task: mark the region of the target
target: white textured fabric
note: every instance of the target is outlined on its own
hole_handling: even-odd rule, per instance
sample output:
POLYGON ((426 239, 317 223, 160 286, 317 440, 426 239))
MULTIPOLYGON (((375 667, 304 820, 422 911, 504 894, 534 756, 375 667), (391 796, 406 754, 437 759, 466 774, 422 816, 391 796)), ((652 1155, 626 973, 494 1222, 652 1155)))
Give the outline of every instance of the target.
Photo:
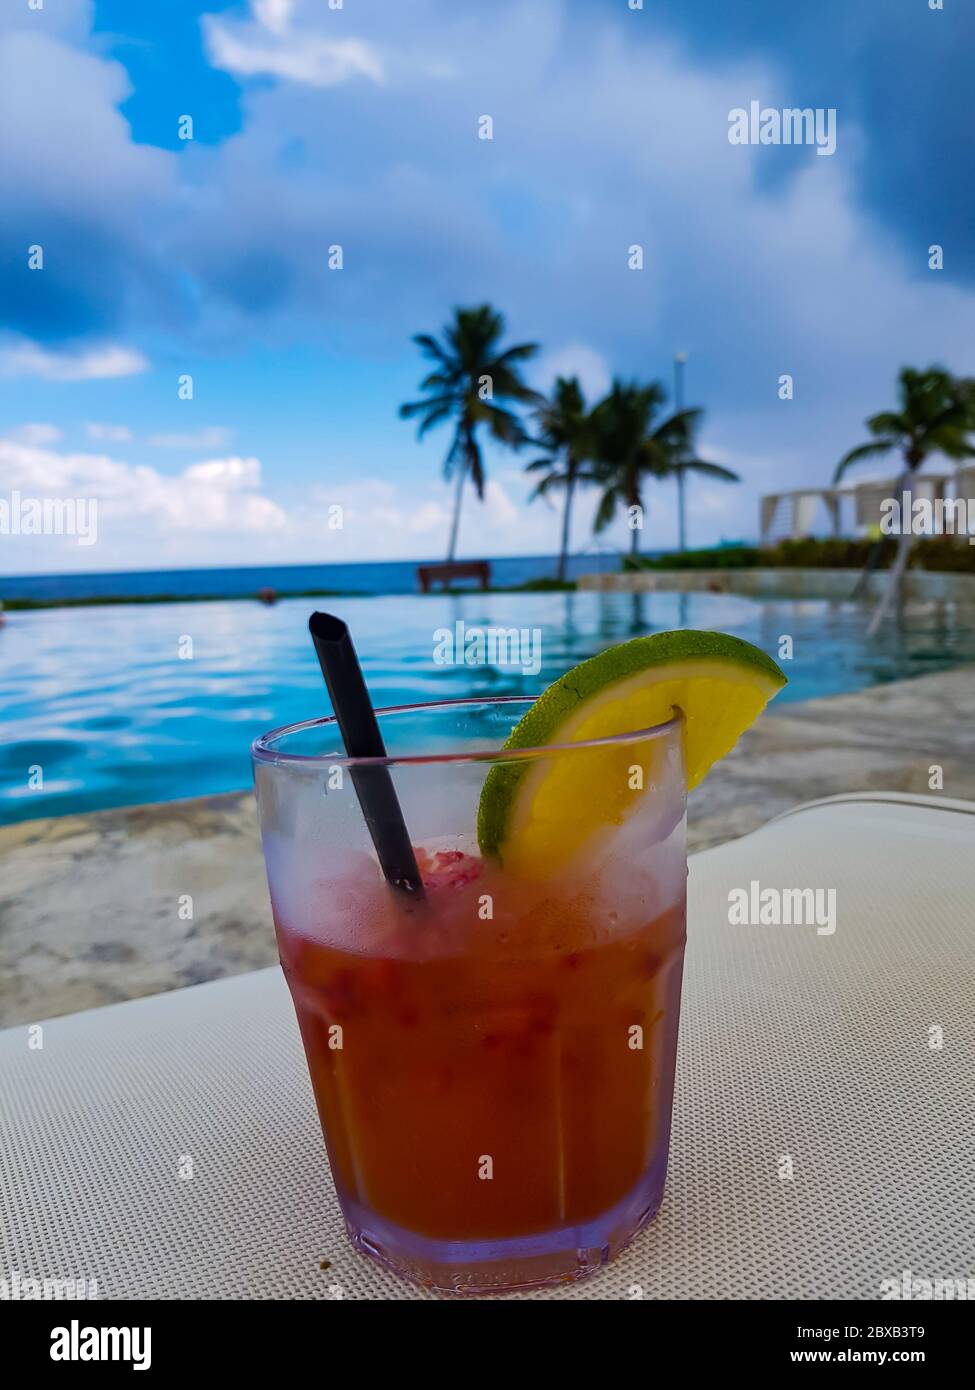
MULTIPOLYGON (((975 1007, 975 805, 854 797, 792 813, 753 835, 691 860, 689 938, 670 1178, 660 1216, 620 1259, 581 1284, 517 1297, 573 1299, 634 1297, 877 1298, 883 1279, 975 1277, 975 1007), (814 927, 729 926, 727 893, 754 880, 764 887, 836 888, 837 928, 821 936, 814 927)), ((104 1297, 429 1298, 349 1249, 335 1202, 287 989, 276 969, 45 1023, 42 1050, 30 1050, 25 1026, 0 1034, 0 1277, 96 1278, 104 1297)))
POLYGON ((821 498, 820 492, 798 494, 794 499, 793 513, 792 536, 796 538, 803 538, 811 534, 817 511, 821 498))
POLYGON ((882 518, 882 505, 888 499, 898 497, 898 478, 875 481, 869 481, 857 484, 854 489, 855 522, 858 526, 875 527, 880 525, 882 518))
POLYGON ((779 495, 768 495, 762 497, 760 507, 760 523, 761 539, 763 544, 767 542, 770 536, 780 500, 779 495))

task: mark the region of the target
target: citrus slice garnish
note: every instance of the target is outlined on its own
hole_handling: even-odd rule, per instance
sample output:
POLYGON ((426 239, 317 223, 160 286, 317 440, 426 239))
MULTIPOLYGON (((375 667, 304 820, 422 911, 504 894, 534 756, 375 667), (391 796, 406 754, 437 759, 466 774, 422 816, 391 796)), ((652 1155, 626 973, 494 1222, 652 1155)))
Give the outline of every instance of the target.
MULTIPOLYGON (((581 743, 647 730, 669 721, 678 710, 683 716, 683 741, 688 790, 698 785, 715 762, 725 756, 787 681, 782 671, 766 653, 739 638, 716 632, 679 630, 641 637, 610 648, 570 670, 547 689, 510 733, 501 751, 581 743)), ((621 824, 636 804, 631 766, 660 742, 648 740, 552 753, 539 758, 496 763, 484 781, 478 811, 477 832, 481 851, 512 873, 544 878, 569 862, 591 836, 603 828, 621 824)), ((650 791, 655 779, 648 777, 636 795, 650 791)))

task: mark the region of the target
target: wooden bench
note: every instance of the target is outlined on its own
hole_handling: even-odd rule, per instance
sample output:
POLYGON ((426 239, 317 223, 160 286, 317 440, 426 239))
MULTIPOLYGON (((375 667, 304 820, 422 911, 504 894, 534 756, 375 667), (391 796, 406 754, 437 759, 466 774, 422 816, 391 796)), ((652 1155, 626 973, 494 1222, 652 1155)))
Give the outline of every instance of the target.
POLYGON ((434 565, 422 565, 417 567, 417 575, 422 593, 429 593, 435 582, 439 582, 445 590, 452 580, 472 578, 478 580, 480 589, 487 589, 490 585, 490 563, 486 561, 471 561, 469 562, 445 563, 434 565))

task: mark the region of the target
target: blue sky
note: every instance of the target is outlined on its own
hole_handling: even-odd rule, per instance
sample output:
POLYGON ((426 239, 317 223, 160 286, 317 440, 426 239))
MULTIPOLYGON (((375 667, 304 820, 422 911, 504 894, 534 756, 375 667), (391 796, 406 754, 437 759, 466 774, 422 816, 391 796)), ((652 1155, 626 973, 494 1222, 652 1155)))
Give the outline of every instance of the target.
MULTIPOLYGON (((40 12, 10 0, 0 22, 0 491, 99 497, 99 543, 82 548, 70 537, 0 537, 0 572, 438 556, 445 547, 450 497, 439 473, 446 433, 419 444, 395 407, 414 393, 422 369, 409 335, 441 326, 454 304, 490 300, 506 313, 512 338, 542 344, 532 381, 544 390, 558 371, 577 371, 593 395, 615 374, 670 380, 675 349, 688 352, 687 398, 707 408, 699 452, 741 472, 742 486, 694 483, 688 522, 692 544, 754 534, 760 493, 826 480, 838 456, 861 438, 863 417, 891 403, 897 367, 935 361, 975 373, 975 239, 972 234, 970 58, 975 18, 959 0, 933 11, 926 0, 818 0, 817 6, 673 0, 498 0, 490 6, 441 1, 271 0, 133 5, 125 0, 45 0, 40 12), (837 153, 820 158, 813 148, 729 145, 728 112, 755 99, 767 106, 836 107, 837 153), (44 270, 27 270, 28 246, 44 246, 44 270), (627 247, 644 246, 645 269, 627 269, 627 247), (327 270, 328 246, 343 245, 344 269, 327 270), (928 270, 930 244, 944 245, 944 270, 928 270), (493 116, 494 140, 476 139, 480 115, 493 116), (794 376, 795 400, 778 399, 781 374, 794 376), (343 530, 327 529, 328 507, 343 507, 343 530), (177 380, 192 375, 193 400, 178 399, 177 380), (193 140, 177 135, 183 115, 193 117, 193 140)), ((465 501, 461 554, 541 553, 555 548, 558 517, 542 503, 528 504, 521 457, 491 453, 488 501, 465 501)), ((669 546, 677 535, 672 487, 650 487, 645 547, 669 546)), ((574 548, 586 544, 592 501, 579 504, 574 548)))

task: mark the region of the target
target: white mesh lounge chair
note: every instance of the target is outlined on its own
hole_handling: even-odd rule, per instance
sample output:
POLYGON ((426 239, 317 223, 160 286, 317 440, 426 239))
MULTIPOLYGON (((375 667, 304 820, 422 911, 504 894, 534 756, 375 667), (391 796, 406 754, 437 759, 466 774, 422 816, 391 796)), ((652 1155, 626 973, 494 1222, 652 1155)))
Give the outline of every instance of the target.
MULTIPOLYGON (((688 951, 670 1178, 661 1214, 620 1259, 586 1282, 528 1297, 878 1298, 883 1280, 967 1276, 975 1247, 975 1083, 975 806, 938 798, 855 795, 804 806, 748 837, 691 859, 688 951), (835 933, 801 926, 729 926, 728 894, 754 881, 764 887, 835 888, 835 933)), ((103 1297, 407 1299, 426 1296, 352 1252, 344 1239, 287 990, 277 969, 50 1021, 42 1050, 30 1050, 25 1026, 0 1034, 0 1269, 43 1278, 96 1278, 103 1297)))

